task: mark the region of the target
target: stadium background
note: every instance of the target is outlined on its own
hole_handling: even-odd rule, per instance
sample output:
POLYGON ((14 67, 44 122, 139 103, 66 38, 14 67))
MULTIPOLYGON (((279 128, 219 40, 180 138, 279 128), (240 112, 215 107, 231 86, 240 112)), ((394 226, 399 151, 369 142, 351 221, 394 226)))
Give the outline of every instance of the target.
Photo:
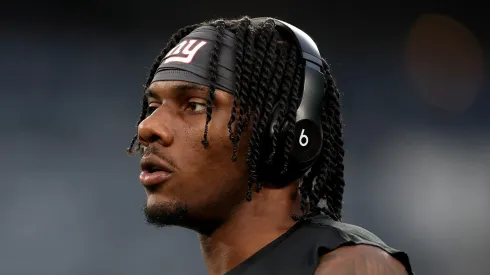
POLYGON ((134 125, 139 113, 139 100, 148 67, 173 32, 184 25, 222 16, 275 16, 298 26, 311 35, 331 64, 343 96, 343 108, 345 120, 346 159, 345 222, 358 224, 374 232, 390 245, 408 251, 417 274, 486 274, 490 268, 490 146, 488 64, 489 37, 484 6, 465 1, 452 4, 406 1, 370 1, 360 5, 352 1, 178 1, 47 1, 5 2, 0 9, 0 109, 2 134, 0 210, 0 275, 169 274, 175 275, 206 274, 195 233, 178 228, 156 229, 145 225, 141 209, 145 195, 138 181, 138 159, 126 156, 125 149, 135 130, 134 125))

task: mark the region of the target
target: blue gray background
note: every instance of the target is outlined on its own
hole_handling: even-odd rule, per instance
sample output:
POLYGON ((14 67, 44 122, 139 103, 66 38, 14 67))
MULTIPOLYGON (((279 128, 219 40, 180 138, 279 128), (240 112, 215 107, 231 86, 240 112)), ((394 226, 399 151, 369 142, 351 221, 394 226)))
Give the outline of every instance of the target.
MULTIPOLYGON (((409 252, 416 274, 490 274, 490 170, 489 85, 483 81, 473 102, 461 112, 446 112, 424 100, 408 76, 403 57, 410 29, 422 13, 438 13, 450 16, 464 25, 479 42, 483 53, 482 60, 488 65, 488 34, 483 9, 466 1, 455 5, 391 1, 372 1, 359 5, 351 1, 326 1, 315 3, 306 1, 250 1, 246 2, 212 1, 189 2, 169 1, 105 1, 38 1, 6 2, 0 10, 0 117, 2 147, 0 161, 0 275, 170 274, 175 275, 206 274, 196 234, 179 228, 156 229, 146 225, 140 209, 146 197, 138 182, 138 158, 125 155, 140 108, 139 100, 148 68, 170 35, 182 26, 211 18, 243 15, 279 17, 302 28, 314 38, 331 64, 343 96, 343 111, 345 115, 346 164, 345 221, 357 224, 374 232, 389 244, 409 252)), ((471 81, 457 74, 446 79, 449 83, 471 81)), ((454 56, 446 56, 447 66, 453 66, 454 56)), ((473 93, 459 88, 463 99, 473 93)), ((444 103, 446 94, 437 96, 444 103)))

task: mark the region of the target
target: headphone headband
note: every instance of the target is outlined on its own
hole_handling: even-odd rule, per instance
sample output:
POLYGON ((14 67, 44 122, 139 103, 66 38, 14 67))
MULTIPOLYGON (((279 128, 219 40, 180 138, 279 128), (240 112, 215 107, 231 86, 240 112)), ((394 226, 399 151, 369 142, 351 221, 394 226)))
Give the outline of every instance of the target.
MULTIPOLYGON (((287 172, 278 176, 278 167, 270 167, 264 166, 265 175, 274 175, 269 181, 277 185, 286 185, 293 181, 302 177, 311 167, 318 158, 320 154, 323 143, 323 135, 321 123, 322 105, 324 101, 325 91, 325 85, 323 71, 323 61, 317 46, 311 37, 297 27, 278 19, 261 17, 250 19, 255 23, 263 23, 270 19, 274 20, 277 30, 285 32, 296 44, 300 48, 302 65, 301 94, 301 101, 296 113, 296 121, 294 132, 294 143, 289 154, 289 158, 287 172), (273 174, 269 171, 275 171, 273 174)), ((269 125, 269 131, 270 135, 274 135, 274 126, 279 124, 278 108, 275 106, 275 111, 271 118, 269 125)), ((283 139, 287 133, 284 132, 289 128, 287 124, 279 126, 280 131, 279 136, 283 139)), ((282 145, 284 145, 284 140, 282 140, 282 145)))
POLYGON ((275 24, 283 30, 287 31, 289 36, 295 40, 296 45, 298 45, 301 49, 303 59, 304 59, 313 63, 320 67, 323 67, 322 62, 322 58, 320 53, 316 44, 310 36, 300 29, 286 22, 274 18, 260 17, 251 19, 252 22, 262 23, 268 20, 274 20, 275 24))

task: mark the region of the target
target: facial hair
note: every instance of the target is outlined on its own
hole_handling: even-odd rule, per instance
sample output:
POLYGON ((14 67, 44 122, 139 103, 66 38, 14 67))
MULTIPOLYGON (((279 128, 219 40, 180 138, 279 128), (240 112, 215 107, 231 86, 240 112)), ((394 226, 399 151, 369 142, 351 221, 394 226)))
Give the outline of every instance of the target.
POLYGON ((187 204, 183 203, 173 202, 175 203, 162 203, 155 205, 149 206, 145 205, 143 208, 147 223, 153 225, 157 227, 163 227, 168 226, 179 225, 183 223, 186 219, 188 215, 188 208, 187 204))

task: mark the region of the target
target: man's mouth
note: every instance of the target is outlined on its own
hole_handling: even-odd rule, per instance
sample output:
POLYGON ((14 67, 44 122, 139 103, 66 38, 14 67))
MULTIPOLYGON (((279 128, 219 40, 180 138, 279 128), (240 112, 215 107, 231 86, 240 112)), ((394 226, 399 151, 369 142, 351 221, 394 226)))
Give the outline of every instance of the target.
POLYGON ((172 166, 165 161, 161 159, 151 155, 150 156, 142 158, 140 164, 141 168, 141 172, 139 177, 141 184, 148 188, 153 187, 153 188, 157 185, 161 184, 170 179, 174 170, 172 166))

